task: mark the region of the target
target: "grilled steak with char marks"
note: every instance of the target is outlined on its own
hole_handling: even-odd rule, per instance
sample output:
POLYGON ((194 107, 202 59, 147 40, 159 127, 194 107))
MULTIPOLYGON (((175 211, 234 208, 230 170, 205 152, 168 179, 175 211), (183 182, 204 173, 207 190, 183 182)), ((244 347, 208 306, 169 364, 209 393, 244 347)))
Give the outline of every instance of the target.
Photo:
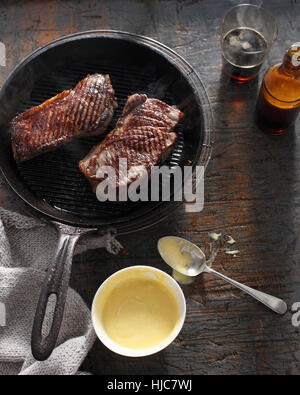
POLYGON ((121 117, 118 121, 115 129, 109 133, 103 141, 92 149, 84 159, 79 162, 79 167, 82 172, 89 180, 95 190, 99 182, 103 179, 97 175, 98 170, 103 166, 110 166, 114 168, 116 175, 117 188, 123 186, 127 186, 140 177, 142 165, 149 176, 152 166, 161 164, 168 157, 177 138, 176 133, 172 131, 185 115, 175 106, 171 106, 157 99, 147 97, 146 95, 134 94, 128 98, 121 117), (126 157, 127 163, 127 172, 119 168, 119 160, 126 157))
POLYGON ((103 133, 106 129, 112 118, 114 111, 117 105, 109 75, 96 74, 89 75, 79 82, 74 89, 65 91, 49 99, 40 105, 32 108, 16 117, 10 122, 13 154, 16 161, 21 162, 27 160, 44 152, 54 149, 75 137, 81 137, 97 135, 103 133))

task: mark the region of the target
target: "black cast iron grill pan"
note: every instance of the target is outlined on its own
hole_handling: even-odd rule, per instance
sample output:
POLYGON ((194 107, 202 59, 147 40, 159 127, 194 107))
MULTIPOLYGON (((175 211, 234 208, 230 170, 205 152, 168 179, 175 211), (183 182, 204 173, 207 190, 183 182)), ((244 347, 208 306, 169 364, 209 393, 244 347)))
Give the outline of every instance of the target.
POLYGON ((128 96, 134 93, 145 93, 150 97, 156 97, 171 105, 176 104, 186 115, 185 122, 177 127, 178 140, 174 149, 166 164, 172 166, 189 164, 196 165, 200 160, 207 163, 210 153, 210 141, 208 131, 211 127, 211 115, 202 110, 209 104, 205 91, 199 79, 190 66, 169 49, 150 39, 124 33, 107 31, 92 31, 73 35, 57 40, 34 52, 15 68, 1 89, 0 96, 0 166, 5 179, 12 189, 30 208, 30 212, 52 222, 59 232, 59 238, 56 256, 48 271, 45 281, 42 287, 32 331, 32 353, 37 360, 46 360, 55 346, 61 324, 71 270, 73 252, 77 241, 85 234, 95 231, 104 231, 112 227, 117 233, 127 233, 144 228, 164 218, 178 206, 178 202, 119 203, 98 201, 88 182, 78 169, 78 163, 94 145, 100 141, 104 136, 77 139, 55 150, 18 165, 14 162, 11 150, 9 122, 15 115, 36 105, 64 90, 74 87, 79 80, 92 73, 109 73, 119 104, 108 131, 112 129, 121 113, 128 96), (50 331, 44 336, 43 327, 44 318, 49 298, 53 293, 57 298, 50 331))

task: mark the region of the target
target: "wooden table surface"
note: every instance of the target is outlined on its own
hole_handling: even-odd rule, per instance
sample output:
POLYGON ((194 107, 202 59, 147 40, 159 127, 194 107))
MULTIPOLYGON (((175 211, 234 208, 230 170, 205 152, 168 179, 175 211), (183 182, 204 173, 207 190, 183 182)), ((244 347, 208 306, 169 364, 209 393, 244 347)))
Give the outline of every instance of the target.
MULTIPOLYGON (((129 251, 128 255, 112 256, 100 249, 77 256, 74 263, 71 284, 89 305, 97 288, 107 276, 121 268, 135 264, 152 265, 168 271, 156 252, 156 242, 160 236, 171 234, 182 236, 200 244, 205 242, 208 231, 230 233, 238 242, 239 254, 235 258, 222 253, 218 257, 213 267, 236 280, 286 300, 290 311, 283 317, 276 315, 250 297, 227 284, 208 275, 198 278, 192 285, 183 287, 187 302, 187 318, 180 336, 165 350, 153 356, 137 359, 129 359, 113 354, 97 340, 81 368, 97 374, 300 374, 300 328, 293 327, 291 320, 291 305, 300 300, 300 136, 300 118, 289 134, 276 138, 265 135, 254 124, 253 113, 258 87, 265 68, 280 61, 287 45, 300 39, 300 3, 295 0, 265 0, 264 7, 272 12, 278 23, 279 34, 259 78, 244 86, 237 86, 222 74, 219 38, 219 23, 223 12, 238 1, 216 0, 212 1, 96 0, 37 0, 9 1, 0 2, 0 38, 7 46, 7 66, 0 68, 1 82, 19 61, 37 47, 66 34, 93 29, 111 29, 127 31, 152 37, 171 47, 193 65, 206 85, 215 116, 215 143, 212 157, 205 176, 205 208, 200 214, 190 215, 180 209, 162 223, 139 233, 120 237, 120 241, 129 251)), ((0 204, 13 208, 15 204, 9 201, 2 186, 0 204)))

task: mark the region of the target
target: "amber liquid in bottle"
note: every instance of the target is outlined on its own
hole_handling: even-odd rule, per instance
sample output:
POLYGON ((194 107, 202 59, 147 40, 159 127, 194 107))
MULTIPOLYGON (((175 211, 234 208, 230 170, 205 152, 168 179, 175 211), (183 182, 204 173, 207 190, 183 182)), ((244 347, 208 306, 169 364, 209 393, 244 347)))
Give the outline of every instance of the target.
POLYGON ((300 109, 300 45, 294 44, 288 50, 284 57, 283 63, 273 66, 267 71, 263 80, 258 98, 256 110, 257 120, 258 126, 265 131, 272 134, 282 134, 286 132, 291 124, 293 124, 296 119, 300 109))

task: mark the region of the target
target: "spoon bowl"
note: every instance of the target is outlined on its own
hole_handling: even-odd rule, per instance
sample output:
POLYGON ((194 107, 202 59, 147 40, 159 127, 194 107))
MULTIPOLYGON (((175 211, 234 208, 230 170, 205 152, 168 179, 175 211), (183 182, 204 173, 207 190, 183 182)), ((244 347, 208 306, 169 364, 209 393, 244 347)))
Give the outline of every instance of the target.
POLYGON ((204 271, 206 266, 206 258, 203 252, 198 246, 191 242, 183 238, 174 236, 167 236, 160 239, 159 240, 157 245, 159 253, 165 262, 171 267, 178 272, 184 275, 194 277, 198 275, 204 271), (187 259, 182 260, 183 264, 180 264, 180 255, 176 257, 179 259, 174 259, 174 254, 170 254, 166 248, 167 243, 172 248, 176 247, 176 243, 179 247, 176 252, 180 254, 185 258, 190 256, 189 263, 187 259))

